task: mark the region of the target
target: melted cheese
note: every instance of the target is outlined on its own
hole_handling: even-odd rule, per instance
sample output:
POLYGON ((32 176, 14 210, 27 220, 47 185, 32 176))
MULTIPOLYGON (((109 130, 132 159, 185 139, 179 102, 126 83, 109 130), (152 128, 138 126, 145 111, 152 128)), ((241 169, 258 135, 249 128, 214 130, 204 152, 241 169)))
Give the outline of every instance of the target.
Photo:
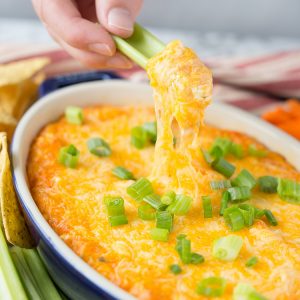
POLYGON ((147 65, 147 72, 149 76, 151 85, 154 90, 154 95, 156 116, 158 132, 158 136, 155 148, 155 161, 151 176, 151 180, 159 186, 155 187, 160 190, 165 189, 172 189, 177 192, 187 194, 198 199, 199 193, 195 167, 193 163, 194 158, 192 155, 193 149, 199 149, 200 133, 200 127, 203 123, 203 116, 205 107, 210 103, 212 91, 212 76, 210 70, 203 64, 192 50, 183 46, 180 41, 173 41, 163 51, 149 61, 147 65), (173 142, 174 137, 176 138, 176 146, 173 142))
MULTIPOLYGON (((290 204, 280 200, 276 194, 269 195, 261 193, 255 188, 250 202, 258 207, 271 209, 279 222, 278 227, 271 227, 263 221, 256 221, 253 227, 237 232, 245 241, 237 260, 230 262, 220 262, 212 257, 211 249, 214 239, 231 233, 218 213, 220 204, 221 192, 209 189, 209 181, 222 179, 222 176, 210 169, 200 155, 194 166, 196 176, 203 178, 199 182, 199 189, 203 195, 211 194, 213 205, 213 219, 204 219, 201 205, 194 201, 194 206, 187 216, 174 218, 174 226, 168 244, 151 240, 149 232, 155 225, 155 221, 142 221, 136 216, 139 203, 127 196, 126 187, 133 182, 120 180, 111 174, 112 168, 118 165, 124 166, 133 172, 136 177, 148 176, 151 172, 155 155, 154 147, 150 145, 140 151, 130 144, 130 131, 133 127, 155 119, 154 108, 144 107, 92 107, 84 109, 85 122, 81 127, 70 124, 63 118, 47 126, 41 131, 32 145, 28 161, 28 177, 32 195, 45 218, 61 238, 83 259, 101 274, 139 299, 169 300, 204 299, 195 293, 196 285, 204 277, 212 275, 226 277, 228 284, 223 299, 231 299, 233 289, 238 282, 250 283, 261 293, 270 299, 279 300, 287 299, 292 300, 300 299, 300 206, 290 204), (202 265, 183 265, 183 274, 176 276, 169 271, 169 264, 180 263, 179 255, 174 249, 176 236, 183 233, 192 241, 192 250, 202 254, 206 260, 202 265), (129 225, 111 228, 108 222, 106 210, 102 201, 105 194, 121 195, 125 201, 125 210, 129 220, 129 225), (75 169, 65 168, 56 161, 60 147, 74 143, 80 151, 79 166, 75 169), (110 157, 100 158, 90 154, 86 146, 86 139, 100 135, 110 144, 113 151, 110 157), (259 258, 259 262, 254 268, 245 268, 245 261, 254 255, 259 258)), ((237 167, 237 172, 245 167, 257 177, 269 174, 300 181, 300 174, 278 154, 271 152, 264 158, 247 157, 241 160, 230 157, 229 161, 237 167)), ((204 126, 201 131, 200 147, 208 149, 216 137, 228 137, 245 147, 253 143, 263 150, 264 147, 251 138, 238 133, 204 126)), ((190 149, 191 155, 196 158, 200 149, 190 149)))

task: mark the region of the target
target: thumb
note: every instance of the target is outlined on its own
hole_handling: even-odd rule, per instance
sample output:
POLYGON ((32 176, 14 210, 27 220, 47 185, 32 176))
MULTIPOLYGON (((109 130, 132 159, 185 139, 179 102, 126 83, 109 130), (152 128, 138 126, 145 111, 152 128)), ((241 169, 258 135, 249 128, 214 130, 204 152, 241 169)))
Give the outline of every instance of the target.
POLYGON ((98 19, 101 24, 110 32, 125 38, 130 36, 133 31, 133 25, 142 5, 143 0, 96 0, 96 10, 98 19))

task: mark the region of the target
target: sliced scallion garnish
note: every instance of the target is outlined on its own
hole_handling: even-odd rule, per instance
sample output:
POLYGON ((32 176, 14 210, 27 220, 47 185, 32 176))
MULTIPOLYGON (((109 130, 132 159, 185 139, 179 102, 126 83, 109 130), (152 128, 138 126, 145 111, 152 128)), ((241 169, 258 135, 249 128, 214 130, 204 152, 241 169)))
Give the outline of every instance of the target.
POLYGON ((233 174, 235 170, 235 166, 234 166, 223 158, 221 157, 213 161, 211 165, 214 170, 223 175, 227 178, 231 177, 233 174))
POLYGON ((242 169, 240 173, 237 176, 237 177, 231 180, 233 186, 243 187, 247 187, 250 189, 252 189, 256 184, 256 180, 248 170, 244 169, 242 169))
POLYGON ((161 202, 166 205, 170 205, 171 203, 175 201, 176 195, 174 191, 169 191, 165 193, 164 193, 161 198, 161 202))
POLYGON ((131 144, 137 148, 140 149, 144 148, 147 142, 148 135, 147 137, 147 132, 142 126, 138 126, 131 129, 131 144))
POLYGON ((157 211, 156 214, 156 227, 158 228, 162 228, 167 229, 170 231, 172 230, 173 224, 173 217, 171 213, 167 211, 157 211))
POLYGON ((222 237, 214 241, 212 255, 216 258, 220 260, 228 261, 232 261, 236 259, 241 249, 243 244, 243 240, 240 236, 234 235, 230 235, 228 236, 222 237))
POLYGON ((105 157, 110 156, 112 152, 110 146, 104 139, 96 137, 94 138, 90 138, 87 142, 87 146, 89 151, 93 154, 100 157, 105 157))
POLYGON ((166 205, 161 202, 160 197, 160 196, 154 193, 147 195, 144 198, 143 196, 143 201, 147 203, 157 210, 160 210, 166 207, 166 205))
POLYGON ((62 147, 59 152, 59 154, 58 161, 65 166, 71 168, 76 168, 77 164, 78 164, 79 154, 80 154, 78 149, 73 145, 72 144, 66 147, 62 147))
POLYGON ((121 166, 119 166, 115 167, 112 171, 113 175, 114 175, 120 179, 127 180, 134 180, 134 176, 133 176, 132 172, 125 168, 121 166))
POLYGON ((262 176, 258 178, 258 182, 259 190, 265 193, 276 193, 278 184, 278 180, 276 177, 270 176, 262 176))
POLYGON ((248 153, 250 156, 259 157, 257 158, 262 158, 266 156, 267 156, 267 152, 264 150, 257 149, 256 145, 254 144, 250 144, 252 145, 249 145, 248 149, 248 153))
POLYGON ((278 184, 277 191, 280 197, 284 200, 291 203, 300 204, 300 183, 298 183, 295 181, 287 179, 283 179, 279 178, 278 180, 278 184))
POLYGON ((204 218, 212 218, 213 214, 212 209, 212 205, 211 198, 208 196, 202 196, 202 200, 203 210, 204 218))
POLYGON ((233 201, 244 201, 250 199, 251 195, 251 191, 249 188, 249 187, 244 186, 240 186, 238 187, 234 187, 230 188, 227 190, 230 195, 230 200, 233 201))
POLYGON ((70 106, 66 108, 65 112, 65 116, 68 122, 73 124, 80 125, 83 123, 83 113, 81 108, 80 107, 70 106))
POLYGON ((221 297, 224 293, 226 285, 226 280, 220 277, 210 277, 203 279, 198 285, 197 290, 196 290, 198 294, 208 297, 221 297))
POLYGON ((233 300, 267 300, 267 298, 266 298, 260 294, 250 285, 242 283, 240 283, 234 288, 233 295, 233 300))
POLYGON ((237 231, 243 229, 245 226, 244 217, 241 211, 238 207, 234 206, 227 208, 224 211, 224 219, 225 221, 231 229, 233 231, 237 231))
POLYGON ((147 204, 143 204, 138 207, 138 216, 143 220, 154 220, 155 218, 156 211, 153 207, 146 203, 147 204))
POLYGON ((110 224, 112 227, 121 225, 128 224, 128 220, 126 216, 126 215, 122 214, 124 215, 110 216, 109 219, 110 224))
POLYGON ((184 195, 176 195, 175 201, 170 204, 167 209, 170 213, 177 215, 183 215, 187 214, 190 209, 191 206, 193 201, 191 197, 184 195))
POLYGON ((278 222, 273 214, 270 210, 266 209, 265 208, 264 213, 269 223, 273 226, 277 226, 278 224, 278 222))
POLYGON ((231 186, 231 181, 229 180, 219 180, 217 181, 210 181, 210 187, 214 190, 224 189, 232 187, 231 186))
POLYGON ((243 215, 245 225, 248 227, 252 226, 254 222, 255 216, 255 210, 254 206, 253 206, 249 204, 241 204, 238 206, 243 215))
POLYGON ((239 144, 232 142, 232 144, 231 144, 229 152, 235 157, 239 159, 243 158, 245 156, 243 147, 239 144))
POLYGON ((117 216, 125 214, 124 203, 124 202, 123 198, 116 196, 105 196, 104 198, 104 202, 106 206, 107 210, 108 216, 117 216))
POLYGON ((153 240, 161 241, 166 242, 168 241, 169 234, 169 230, 168 229, 160 228, 154 228, 152 229, 151 230, 151 236, 153 240))
POLYGON ((204 159, 208 165, 212 165, 210 164, 212 163, 214 159, 212 157, 209 153, 209 152, 203 149, 201 149, 201 153, 202 153, 204 159))
POLYGON ((176 275, 180 274, 182 271, 181 267, 177 264, 171 264, 169 268, 172 273, 176 275))
POLYGON ((157 123, 155 122, 147 122, 143 124, 143 128, 146 132, 151 143, 155 144, 157 139, 157 123))
POLYGON ((220 138, 220 137, 215 139, 213 144, 210 150, 210 154, 215 158, 218 158, 226 156, 229 152, 231 147, 232 142, 230 139, 226 138, 220 138))
POLYGON ((153 193, 153 190, 151 182, 146 178, 144 178, 142 177, 135 182, 128 186, 127 190, 127 194, 137 201, 140 201, 146 196, 153 193))
POLYGON ((228 191, 224 191, 222 195, 220 206, 220 211, 219 213, 222 217, 224 213, 224 210, 228 207, 228 203, 230 199, 230 193, 229 195, 228 191))
POLYGON ((205 260, 204 256, 203 256, 200 254, 196 253, 192 253, 191 255, 191 259, 190 263, 193 264, 200 264, 204 262, 205 260))
POLYGON ((250 258, 249 258, 245 264, 245 266, 249 268, 252 267, 257 264, 258 260, 259 259, 255 256, 254 256, 250 258))

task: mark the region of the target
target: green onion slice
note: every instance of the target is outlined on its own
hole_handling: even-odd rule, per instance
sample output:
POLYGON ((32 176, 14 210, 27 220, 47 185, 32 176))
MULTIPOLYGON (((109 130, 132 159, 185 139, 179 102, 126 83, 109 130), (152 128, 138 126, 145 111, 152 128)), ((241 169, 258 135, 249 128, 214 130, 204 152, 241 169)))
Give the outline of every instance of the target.
POLYGON ((243 240, 240 236, 234 235, 230 235, 228 236, 222 237, 214 241, 212 255, 216 258, 220 260, 227 261, 232 261, 236 259, 241 249, 243 244, 243 240))
POLYGON ((248 149, 248 153, 251 157, 252 156, 260 158, 268 156, 267 155, 267 151, 263 150, 261 150, 257 149, 256 145, 252 144, 250 145, 249 145, 248 149))
POLYGON ((165 193, 164 193, 162 197, 161 198, 161 202, 166 205, 169 205, 175 201, 176 195, 174 191, 169 191, 165 193))
POLYGON ((153 228, 151 231, 151 236, 153 240, 161 241, 166 242, 168 241, 169 234, 169 230, 168 229, 160 228, 153 228))
POLYGON ((172 273, 176 275, 180 274, 182 271, 181 267, 177 264, 173 264, 172 266, 171 264, 169 268, 172 273))
POLYGON ((266 298, 260 294, 250 285, 242 283, 240 283, 234 288, 233 295, 233 300, 267 300, 267 298, 266 298))
POLYGON ((133 180, 135 179, 132 173, 132 172, 125 168, 120 166, 115 167, 112 171, 113 175, 114 175, 120 179, 127 180, 133 180))
POLYGON ((144 148, 147 142, 148 136, 147 137, 147 132, 143 127, 139 126, 138 126, 131 129, 131 144, 137 148, 137 149, 141 149, 144 148))
POLYGON ((220 213, 219 211, 220 216, 223 216, 224 212, 224 210, 228 207, 228 203, 230 199, 230 193, 229 195, 228 191, 224 191, 222 195, 220 206, 220 213))
POLYGON ((183 215, 187 214, 191 207, 193 199, 191 197, 184 195, 176 195, 175 201, 168 206, 167 210, 171 213, 177 215, 183 215))
POLYGON ((115 196, 105 196, 104 198, 104 202, 106 206, 108 214, 109 217, 123 215, 125 214, 124 204, 124 202, 123 198, 115 196))
POLYGON ((80 107, 70 106, 66 108, 65 112, 65 116, 68 122, 73 124, 80 125, 83 123, 83 113, 81 108, 80 107))
POLYGON ((231 180, 233 186, 243 187, 247 187, 250 189, 252 189, 256 184, 256 180, 248 170, 244 169, 238 174, 238 176, 237 177, 231 180))
POLYGON ((224 219, 227 224, 231 229, 233 231, 237 231, 243 229, 245 226, 244 217, 241 211, 238 207, 234 206, 227 208, 224 211, 224 219))
POLYGON ((167 207, 166 206, 166 205, 161 202, 160 197, 160 196, 154 193, 148 195, 143 198, 143 201, 147 203, 157 210, 161 210, 167 207))
POLYGON ((146 203, 147 204, 143 204, 138 207, 138 216, 143 220, 153 220, 155 219, 156 211, 153 207, 146 203))
POLYGON ((241 204, 238 206, 243 216, 245 225, 249 227, 253 225, 255 217, 255 207, 249 204, 241 204))
POLYGON ((147 122, 143 124, 142 128, 146 131, 148 138, 149 139, 151 143, 155 144, 157 139, 157 123, 155 122, 147 122))
POLYGON ((110 216, 109 218, 109 222, 112 227, 121 225, 128 224, 128 220, 126 216, 127 215, 119 215, 115 216, 110 216))
POLYGON ((142 177, 135 182, 128 186, 127 190, 127 194, 137 201, 141 201, 142 199, 148 195, 153 193, 153 190, 151 182, 146 178, 144 178, 142 177))
POLYGON ((216 138, 210 150, 210 154, 215 158, 218 158, 226 156, 229 152, 231 147, 232 142, 230 139, 226 138, 216 138))
POLYGON ((204 159, 208 165, 211 165, 212 161, 213 163, 213 159, 212 156, 208 153, 210 152, 208 152, 203 149, 201 149, 202 154, 204 159))
POLYGON ((255 256, 254 256, 250 258, 249 258, 246 263, 245 266, 249 268, 252 267, 257 264, 258 260, 259 259, 255 256))
POLYGON ((203 208, 204 218, 212 218, 213 214, 212 209, 212 205, 211 198, 208 196, 202 196, 202 202, 203 208))
POLYGON ((203 279, 198 285, 197 289, 197 293, 204 296, 211 297, 221 297, 224 293, 226 286, 226 280, 220 277, 210 277, 203 279))
POLYGON ((258 178, 258 182, 259 190, 265 193, 275 193, 277 192, 278 180, 276 177, 270 176, 262 176, 258 178))
POLYGON ((229 180, 219 180, 217 181, 211 181, 210 184, 211 189, 213 190, 226 189, 231 187, 231 181, 229 180))
POLYGON ((168 230, 171 231, 173 226, 173 217, 171 213, 167 211, 157 211, 156 214, 156 227, 159 228, 163 228, 168 230))
POLYGON ((233 187, 228 189, 227 191, 229 192, 230 196, 230 200, 233 201, 244 201, 250 199, 251 195, 251 191, 249 187, 243 186, 239 187, 233 187))
POLYGON ((264 210, 265 214, 265 215, 269 223, 273 226, 277 226, 278 224, 278 222, 273 214, 270 210, 266 209, 264 210))
POLYGON ((243 147, 239 144, 232 142, 229 153, 231 154, 235 157, 239 159, 243 158, 245 155, 243 147))
POLYGON ((59 156, 58 159, 59 163, 60 163, 69 168, 76 168, 76 167, 78 163, 79 157, 80 152, 78 150, 73 144, 70 145, 66 147, 62 147, 59 152, 59 156))
POLYGON ((278 180, 278 184, 277 191, 280 197, 284 200, 288 202, 296 204, 300 204, 300 183, 287 179, 283 179, 279 178, 278 180))
POLYGON ((211 165, 214 170, 223 175, 227 178, 231 177, 233 174, 235 170, 235 166, 234 166, 224 159, 224 158, 221 157, 214 160, 211 165))
POLYGON ((90 138, 87 142, 87 146, 90 152, 91 153, 97 156, 101 157, 105 157, 110 156, 112 152, 110 147, 108 143, 104 140, 101 138, 96 137, 94 138, 90 138))
POLYGON ((204 256, 203 256, 200 254, 196 253, 192 253, 191 255, 191 259, 190 263, 193 264, 200 264, 204 262, 205 260, 204 256))

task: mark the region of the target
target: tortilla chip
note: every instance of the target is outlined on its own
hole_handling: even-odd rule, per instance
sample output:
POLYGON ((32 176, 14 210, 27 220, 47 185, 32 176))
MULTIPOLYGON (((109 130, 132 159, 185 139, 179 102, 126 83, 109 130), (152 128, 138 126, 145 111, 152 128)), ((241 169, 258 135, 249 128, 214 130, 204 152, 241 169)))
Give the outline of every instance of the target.
POLYGON ((0 133, 0 203, 1 217, 4 230, 7 240, 12 244, 21 247, 26 248, 30 248, 34 246, 34 244, 31 236, 26 225, 25 220, 20 209, 19 205, 14 189, 13 185, 8 152, 7 147, 7 139, 5 133, 0 133))
POLYGON ((51 61, 46 57, 39 57, 41 58, 36 58, 24 60, 7 64, 0 65, 0 87, 7 85, 17 84, 32 77, 51 61))
POLYGON ((0 110, 0 132, 6 132, 8 141, 9 142, 11 141, 13 133, 17 124, 17 120, 14 118, 5 113, 0 110))

